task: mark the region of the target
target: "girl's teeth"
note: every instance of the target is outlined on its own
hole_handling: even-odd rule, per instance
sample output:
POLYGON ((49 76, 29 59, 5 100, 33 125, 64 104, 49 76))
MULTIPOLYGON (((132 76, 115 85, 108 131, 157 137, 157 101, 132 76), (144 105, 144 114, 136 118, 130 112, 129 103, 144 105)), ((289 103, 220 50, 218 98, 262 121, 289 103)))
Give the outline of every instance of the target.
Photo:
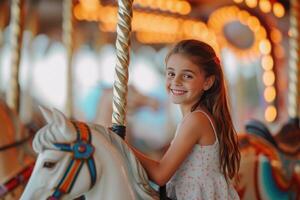
POLYGON ((185 93, 185 91, 179 90, 172 90, 172 93, 177 95, 181 95, 185 93))

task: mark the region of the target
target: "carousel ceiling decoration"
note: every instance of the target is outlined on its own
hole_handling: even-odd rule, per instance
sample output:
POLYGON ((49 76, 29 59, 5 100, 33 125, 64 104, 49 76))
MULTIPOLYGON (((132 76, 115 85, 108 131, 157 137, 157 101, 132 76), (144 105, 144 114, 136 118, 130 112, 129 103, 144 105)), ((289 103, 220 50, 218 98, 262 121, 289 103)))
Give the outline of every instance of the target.
MULTIPOLYGON (((255 59, 261 58, 261 65, 263 70, 262 81, 264 85, 264 99, 267 105, 265 109, 265 117, 266 121, 271 122, 275 120, 277 115, 277 110, 275 106, 276 94, 275 84, 274 61, 272 54, 272 41, 268 37, 267 31, 256 16, 251 15, 248 11, 242 10, 235 6, 230 6, 226 7, 223 7, 214 11, 210 16, 208 22, 209 27, 211 27, 217 35, 218 41, 221 47, 228 47, 238 55, 249 60, 249 57, 255 59), (227 28, 232 31, 228 33, 227 28), (245 37, 237 37, 242 35, 245 37)), ((276 29, 274 29, 271 34, 272 38, 275 42, 281 42, 281 37, 280 32, 276 29)))
POLYGON ((155 10, 155 9, 159 10, 163 12, 168 12, 176 14, 184 15, 188 15, 191 11, 191 6, 189 2, 184 0, 136 0, 133 2, 133 6, 135 6, 143 8, 149 8, 155 10))
POLYGON ((280 2, 272 0, 233 0, 235 3, 240 4, 244 3, 246 6, 252 9, 257 8, 259 8, 260 11, 264 13, 271 13, 278 18, 280 18, 284 16, 285 14, 285 9, 283 5, 280 2))
MULTIPOLYGON (((218 46, 216 41, 216 37, 213 31, 208 28, 206 24, 200 21, 191 19, 181 16, 170 15, 162 13, 150 13, 150 12, 134 10, 133 12, 132 25, 132 31, 136 33, 136 37, 139 42, 144 43, 172 43, 176 41, 189 38, 193 38, 207 41, 218 53, 218 46)), ((117 7, 112 5, 101 5, 97 0, 92 7, 87 1, 80 1, 80 3, 75 6, 74 11, 75 18, 78 20, 99 21, 99 27, 101 31, 106 32, 116 32, 117 14, 117 7)))
POLYGON ((273 43, 280 43, 282 37, 280 33, 277 29, 273 29, 270 34, 271 40, 268 38, 268 34, 266 29, 257 17, 252 15, 247 11, 239 9, 237 6, 227 6, 215 10, 210 16, 208 22, 209 27, 216 33, 220 47, 225 47, 229 48, 244 60, 249 60, 261 59, 261 64, 263 71, 262 81, 264 85, 264 99, 267 105, 265 109, 265 120, 272 123, 276 118, 277 114, 277 110, 275 106, 276 94, 275 84, 274 61, 272 53, 273 43), (243 37, 239 36, 243 35, 243 37))
POLYGON ((258 18, 250 14, 248 11, 242 10, 235 6, 231 6, 227 7, 223 7, 214 11, 210 16, 208 22, 209 27, 217 34, 219 45, 228 47, 234 51, 239 57, 248 58, 257 58, 262 53, 269 54, 271 49, 270 41, 267 39, 267 35, 266 30, 261 24, 258 18), (236 37, 242 34, 246 37, 236 37))

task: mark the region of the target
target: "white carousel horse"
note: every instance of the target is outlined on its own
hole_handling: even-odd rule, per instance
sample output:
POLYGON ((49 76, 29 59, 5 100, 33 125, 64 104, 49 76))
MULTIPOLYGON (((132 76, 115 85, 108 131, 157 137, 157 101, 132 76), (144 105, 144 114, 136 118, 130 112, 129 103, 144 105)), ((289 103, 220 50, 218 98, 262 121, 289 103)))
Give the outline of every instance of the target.
POLYGON ((158 199, 158 195, 150 186, 146 173, 131 151, 121 138, 102 126, 94 124, 87 124, 79 122, 73 122, 67 119, 60 111, 56 110, 51 111, 45 108, 41 108, 43 114, 48 124, 39 130, 34 138, 33 145, 34 150, 39 154, 31 177, 21 198, 23 200, 62 199, 74 199, 84 195, 86 199, 98 200, 96 199, 115 200, 119 199, 126 200, 137 200, 158 199))

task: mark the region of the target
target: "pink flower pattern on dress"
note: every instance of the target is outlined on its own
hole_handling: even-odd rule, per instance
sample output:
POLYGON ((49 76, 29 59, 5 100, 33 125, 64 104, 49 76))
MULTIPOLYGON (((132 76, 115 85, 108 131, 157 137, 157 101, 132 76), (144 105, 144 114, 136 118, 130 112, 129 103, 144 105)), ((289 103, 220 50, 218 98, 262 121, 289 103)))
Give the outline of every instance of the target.
MULTIPOLYGON (((198 143, 194 146, 192 151, 173 176, 167 185, 167 192, 168 196, 174 200, 239 200, 239 196, 231 184, 227 182, 224 176, 220 171, 219 154, 219 144, 214 126, 210 118, 206 113, 201 110, 197 110, 193 112, 201 112, 205 114, 208 118, 213 128, 215 135, 216 139, 214 144, 210 145, 200 146, 198 143)), ((180 124, 192 113, 189 113, 181 122, 177 128, 176 135, 180 127, 180 124)))

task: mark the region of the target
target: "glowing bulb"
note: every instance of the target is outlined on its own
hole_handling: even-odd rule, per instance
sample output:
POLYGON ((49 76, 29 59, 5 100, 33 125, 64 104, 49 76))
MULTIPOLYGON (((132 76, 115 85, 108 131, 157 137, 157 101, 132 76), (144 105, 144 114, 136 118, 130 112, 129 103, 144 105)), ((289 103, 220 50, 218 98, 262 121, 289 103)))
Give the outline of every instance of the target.
POLYGON ((255 8, 257 5, 257 0, 245 0, 246 5, 251 8, 255 8))
POLYGON ((271 11, 271 4, 269 0, 260 0, 259 5, 260 8, 262 12, 267 13, 271 11))
POLYGON ((264 70, 268 71, 272 69, 274 64, 274 63, 273 59, 271 55, 267 55, 262 58, 262 62, 261 63, 264 70))
POLYGON ((259 20, 255 17, 252 16, 248 18, 247 23, 250 29, 255 32, 260 28, 260 24, 259 20))
POLYGON ((266 86, 270 86, 274 84, 275 80, 275 75, 273 71, 265 71, 263 74, 263 81, 266 86))
POLYGON ((271 51, 271 44, 269 40, 267 39, 263 39, 265 40, 261 40, 259 44, 259 48, 261 53, 265 55, 270 53, 271 51))
POLYGON ((242 0, 232 0, 236 3, 242 3, 244 1, 242 0))
POLYGON ((273 101, 274 101, 274 100, 276 96, 276 91, 274 87, 272 86, 265 88, 264 93, 264 97, 267 103, 268 101, 269 103, 273 101))
POLYGON ((277 2, 276 1, 273 5, 273 12, 276 17, 280 18, 284 16, 285 12, 285 10, 283 6, 281 6, 283 5, 277 2))
POLYGON ((190 13, 191 11, 191 5, 187 2, 183 2, 185 1, 181 2, 182 6, 182 8, 180 13, 184 15, 186 15, 190 13))
POLYGON ((277 29, 273 29, 271 32, 271 36, 270 34, 271 38, 271 39, 274 43, 278 43, 281 42, 282 38, 282 36, 281 32, 277 29))
POLYGON ((265 117, 266 121, 270 122, 274 121, 277 115, 277 111, 275 107, 272 105, 270 106, 268 106, 265 111, 265 117))

